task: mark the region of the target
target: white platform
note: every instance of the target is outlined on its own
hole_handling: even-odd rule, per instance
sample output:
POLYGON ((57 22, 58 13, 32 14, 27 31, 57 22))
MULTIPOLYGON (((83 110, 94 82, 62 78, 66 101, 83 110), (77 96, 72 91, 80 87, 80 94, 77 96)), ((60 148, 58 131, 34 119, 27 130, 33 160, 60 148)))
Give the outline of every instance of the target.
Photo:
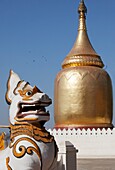
POLYGON ((104 159, 108 158, 113 159, 115 158, 115 128, 111 129, 110 128, 106 129, 103 128, 102 130, 100 129, 95 129, 89 130, 91 129, 84 130, 86 129, 79 130, 81 129, 75 130, 77 129, 70 130, 69 128, 68 130, 62 129, 64 130, 57 129, 59 130, 53 129, 54 130, 49 129, 50 133, 54 136, 56 141, 59 148, 59 154, 63 154, 65 151, 65 142, 68 141, 72 143, 78 151, 77 157, 79 158, 77 159, 93 159, 91 158, 98 159, 104 159))

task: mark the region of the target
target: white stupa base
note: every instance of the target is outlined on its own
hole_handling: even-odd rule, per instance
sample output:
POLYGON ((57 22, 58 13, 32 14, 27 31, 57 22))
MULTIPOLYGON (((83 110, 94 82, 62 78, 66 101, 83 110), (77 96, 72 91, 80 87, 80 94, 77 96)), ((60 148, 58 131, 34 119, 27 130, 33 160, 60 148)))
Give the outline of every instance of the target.
POLYGON ((61 160, 63 165, 65 166, 65 170, 66 169, 67 159, 66 154, 68 153, 65 151, 66 145, 66 141, 67 141, 71 142, 77 151, 78 149, 77 158, 78 159, 77 161, 78 165, 76 165, 76 169, 81 170, 114 170, 115 168, 115 128, 111 129, 110 128, 106 129, 104 128, 102 129, 86 129, 88 130, 82 129, 83 130, 79 129, 67 129, 59 130, 61 129, 55 130, 57 129, 50 130, 52 129, 49 130, 52 135, 54 136, 57 143, 59 149, 58 160, 61 160))

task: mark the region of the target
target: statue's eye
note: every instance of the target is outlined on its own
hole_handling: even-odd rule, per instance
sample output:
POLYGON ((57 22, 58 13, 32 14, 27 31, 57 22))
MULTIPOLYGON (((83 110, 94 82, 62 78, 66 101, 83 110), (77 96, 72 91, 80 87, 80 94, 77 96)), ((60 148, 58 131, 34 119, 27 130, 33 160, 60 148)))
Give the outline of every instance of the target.
POLYGON ((26 96, 31 96, 32 95, 32 91, 27 91, 26 94, 26 96))

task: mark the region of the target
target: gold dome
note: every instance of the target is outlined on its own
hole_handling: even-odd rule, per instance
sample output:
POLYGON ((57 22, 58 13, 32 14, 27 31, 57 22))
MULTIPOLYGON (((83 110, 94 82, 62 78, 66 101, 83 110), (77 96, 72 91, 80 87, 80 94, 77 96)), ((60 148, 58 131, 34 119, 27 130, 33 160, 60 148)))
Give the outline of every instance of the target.
POLYGON ((92 46, 89 40, 87 33, 85 20, 86 18, 85 14, 87 10, 83 0, 82 0, 80 4, 78 9, 79 17, 79 22, 78 35, 74 45, 72 49, 69 53, 64 60, 62 64, 62 70, 58 74, 55 81, 54 104, 54 110, 55 126, 56 128, 81 127, 112 127, 112 115, 113 117, 112 110, 112 86, 110 77, 106 71, 102 68, 104 65, 99 55, 95 51, 92 46))

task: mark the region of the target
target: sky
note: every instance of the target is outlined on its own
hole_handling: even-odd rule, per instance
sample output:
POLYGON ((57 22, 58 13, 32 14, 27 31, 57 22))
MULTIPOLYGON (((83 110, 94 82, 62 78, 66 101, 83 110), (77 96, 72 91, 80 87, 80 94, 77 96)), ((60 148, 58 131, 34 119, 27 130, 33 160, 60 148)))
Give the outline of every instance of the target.
MULTIPOLYGON (((78 21, 78 15, 77 10, 80 0, 0 0, 0 125, 9 125, 9 120, 8 111, 9 107, 5 101, 6 85, 9 74, 10 68, 19 75, 21 79, 29 82, 32 86, 37 85, 40 89, 51 97, 53 102, 54 94, 54 81, 58 72, 62 69, 61 64, 71 49, 73 45, 77 35, 78 21)), ((115 126, 115 18, 115 14, 114 10, 115 4, 115 0, 105 0, 84 0, 87 7, 87 28, 89 37, 92 44, 95 50, 101 57, 105 65, 104 69, 108 72, 111 77, 113 86, 113 101, 114 105, 113 114, 113 123, 115 126)), ((52 128, 54 125, 54 115, 53 104, 48 108, 51 115, 51 119, 46 125, 47 128, 52 128)))

